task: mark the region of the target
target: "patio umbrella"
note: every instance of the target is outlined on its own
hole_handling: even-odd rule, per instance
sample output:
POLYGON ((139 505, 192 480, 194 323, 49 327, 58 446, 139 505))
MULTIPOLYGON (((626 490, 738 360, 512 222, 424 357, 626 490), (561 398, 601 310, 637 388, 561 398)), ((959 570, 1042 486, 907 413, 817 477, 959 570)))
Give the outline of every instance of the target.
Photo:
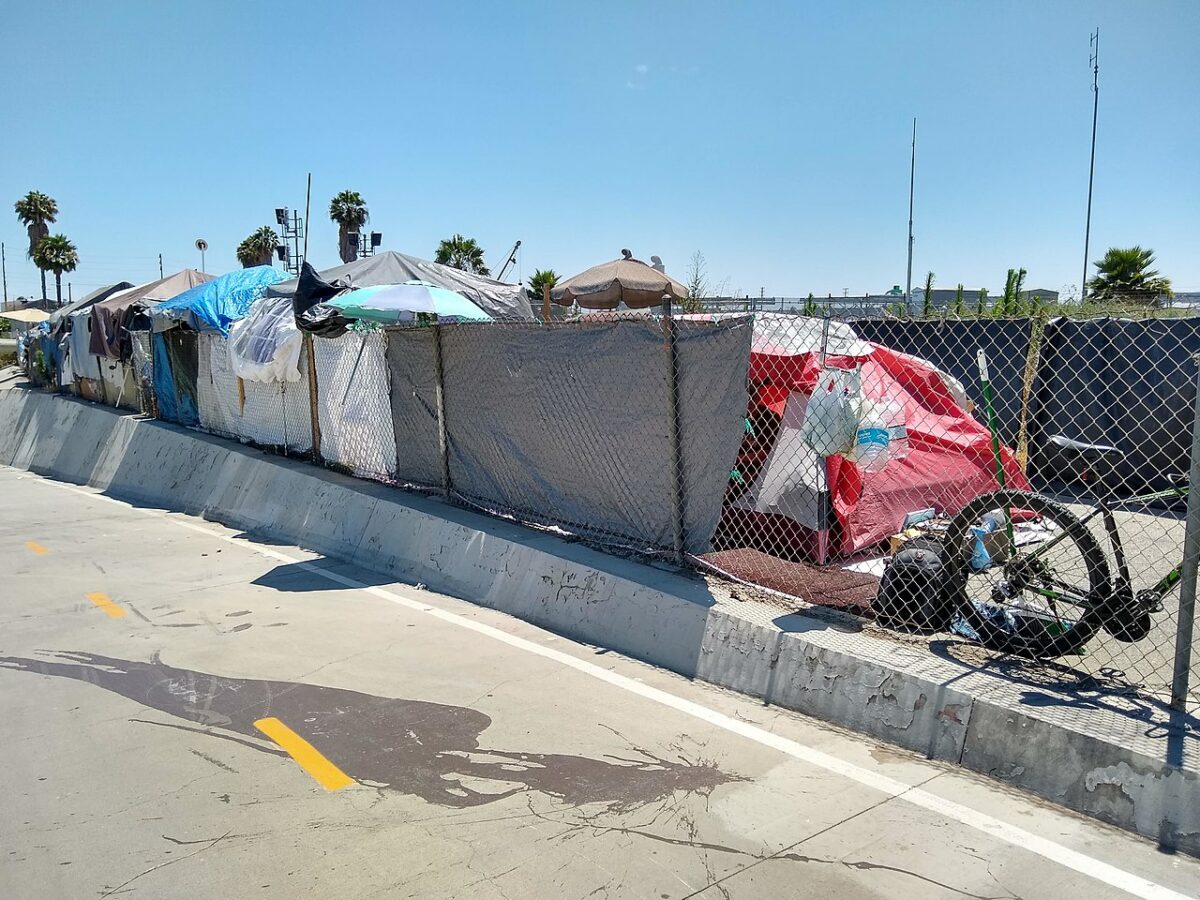
POLYGON ((660 271, 633 257, 629 250, 622 250, 623 257, 591 268, 555 285, 550 292, 551 299, 562 306, 576 303, 582 307, 592 309, 616 309, 622 303, 633 310, 661 305, 665 294, 674 301, 689 296, 686 287, 660 271))
POLYGON ((461 294, 420 281, 410 281, 398 284, 373 286, 348 291, 325 300, 326 305, 341 310, 347 317, 387 324, 414 320, 419 313, 433 314, 442 318, 451 317, 470 320, 489 321, 492 317, 461 294))

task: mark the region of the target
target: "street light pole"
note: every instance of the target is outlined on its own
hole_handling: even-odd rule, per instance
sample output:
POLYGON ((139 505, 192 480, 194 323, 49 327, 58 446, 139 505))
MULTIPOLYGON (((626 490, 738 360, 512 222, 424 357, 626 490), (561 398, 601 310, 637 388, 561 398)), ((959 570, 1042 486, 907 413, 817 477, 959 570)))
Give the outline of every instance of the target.
POLYGON ((910 168, 910 196, 908 226, 908 248, 907 267, 906 290, 905 294, 906 302, 906 308, 911 305, 911 296, 912 262, 914 241, 913 230, 913 215, 915 172, 915 144, 917 120, 914 116, 912 138, 912 148, 910 168))
POLYGON ((1098 39, 1099 31, 1098 26, 1091 37, 1091 53, 1089 59, 1093 69, 1093 83, 1092 88, 1094 97, 1088 194, 1083 273, 1080 289, 1080 298, 1081 304, 1086 297, 1087 291, 1087 279, 1089 259, 1090 225, 1092 206, 1098 107, 1098 39))

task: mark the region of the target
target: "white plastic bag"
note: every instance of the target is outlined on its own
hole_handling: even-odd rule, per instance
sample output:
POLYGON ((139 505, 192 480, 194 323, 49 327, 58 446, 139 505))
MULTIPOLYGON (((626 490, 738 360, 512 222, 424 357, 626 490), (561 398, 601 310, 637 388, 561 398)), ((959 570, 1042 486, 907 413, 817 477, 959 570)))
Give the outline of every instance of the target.
POLYGON ((862 396, 860 371, 829 368, 822 371, 820 379, 807 403, 804 422, 801 429, 801 438, 821 457, 848 453, 853 448, 860 420, 862 396))

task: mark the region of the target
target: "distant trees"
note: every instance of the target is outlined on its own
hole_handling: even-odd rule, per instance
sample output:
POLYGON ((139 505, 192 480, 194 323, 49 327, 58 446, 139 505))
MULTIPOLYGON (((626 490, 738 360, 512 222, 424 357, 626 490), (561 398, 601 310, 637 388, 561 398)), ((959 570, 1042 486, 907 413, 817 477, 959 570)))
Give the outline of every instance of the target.
POLYGON ((1157 305, 1162 297, 1172 297, 1171 282, 1151 267, 1155 260, 1155 254, 1151 249, 1136 246, 1128 248, 1109 248, 1103 259, 1093 263, 1097 269, 1097 274, 1087 285, 1090 294, 1087 299, 1091 302, 1129 302, 1147 305, 1157 305))
POLYGON ((279 240, 274 230, 268 226, 262 226, 245 238, 238 246, 236 252, 237 258, 244 268, 270 264, 279 240))
POLYGON ((350 243, 350 235, 358 233, 369 218, 369 211, 362 196, 356 191, 344 190, 334 196, 330 202, 329 217, 339 228, 339 255, 343 263, 353 262, 358 257, 358 248, 350 243))
POLYGON ((54 272, 55 276, 57 305, 62 306, 61 281, 61 273, 75 271, 79 262, 79 255, 76 247, 63 233, 41 238, 33 254, 34 264, 44 273, 48 270, 54 272))
POLYGON ((57 204, 54 199, 39 191, 29 191, 26 195, 15 203, 14 207, 18 220, 27 229, 28 241, 27 257, 33 260, 40 270, 43 302, 47 300, 46 268, 39 266, 35 258, 39 243, 49 235, 48 223, 55 223, 58 212, 57 204))
POLYGON ((553 269, 543 270, 538 269, 528 280, 527 294, 531 304, 536 309, 540 309, 544 299, 544 291, 545 287, 553 288, 558 280, 558 275, 553 269))
POLYGON ((467 238, 460 234, 456 234, 440 242, 435 255, 435 262, 477 275, 490 276, 490 271, 485 263, 483 250, 473 238, 467 238))

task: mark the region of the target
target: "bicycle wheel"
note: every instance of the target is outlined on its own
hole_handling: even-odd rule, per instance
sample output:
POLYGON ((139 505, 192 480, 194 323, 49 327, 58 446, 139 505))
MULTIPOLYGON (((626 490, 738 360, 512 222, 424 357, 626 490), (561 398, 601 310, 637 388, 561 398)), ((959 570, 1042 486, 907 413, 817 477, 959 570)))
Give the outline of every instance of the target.
POLYGON ((954 518, 947 529, 946 585, 968 628, 990 649, 1036 658, 1051 658, 1077 650, 1097 632, 1104 617, 1103 607, 1110 587, 1109 567, 1104 552, 1087 527, 1064 506, 1037 493, 1003 489, 977 497, 954 518), (1006 520, 1012 524, 1011 545, 1006 520))

